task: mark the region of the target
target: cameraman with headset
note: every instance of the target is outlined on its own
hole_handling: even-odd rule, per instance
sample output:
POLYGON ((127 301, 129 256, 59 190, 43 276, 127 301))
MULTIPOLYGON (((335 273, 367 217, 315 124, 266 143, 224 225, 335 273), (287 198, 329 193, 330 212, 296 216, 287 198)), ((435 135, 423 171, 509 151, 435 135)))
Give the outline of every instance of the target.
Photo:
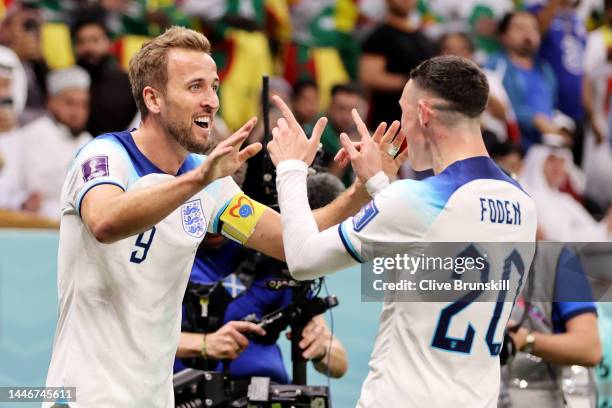
MULTIPOLYGON (((273 262, 260 258, 258 262, 253 262, 248 250, 219 234, 207 234, 197 252, 183 304, 183 326, 174 367, 175 373, 189 367, 204 370, 222 371, 229 370, 229 376, 234 382, 232 388, 245 391, 251 376, 268 377, 274 382, 285 385, 291 381, 285 369, 280 349, 276 343, 278 336, 266 332, 254 323, 245 320, 257 321, 269 313, 288 306, 292 301, 291 281, 280 273, 273 262)), ((343 376, 347 369, 347 360, 345 348, 331 333, 322 314, 311 319, 302 332, 302 339, 299 344, 304 358, 311 361, 318 372, 337 378, 343 376)), ((313 177, 313 186, 309 190, 316 191, 319 196, 328 192, 331 199, 343 189, 341 182, 329 174, 318 174, 313 177)))

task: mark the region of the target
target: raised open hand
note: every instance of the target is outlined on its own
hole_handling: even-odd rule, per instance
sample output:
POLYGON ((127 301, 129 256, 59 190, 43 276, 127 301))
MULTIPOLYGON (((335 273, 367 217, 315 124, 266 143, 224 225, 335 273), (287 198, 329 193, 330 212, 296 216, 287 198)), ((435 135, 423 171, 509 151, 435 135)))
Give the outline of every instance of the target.
POLYGON ((238 170, 246 160, 258 153, 262 147, 261 143, 254 143, 241 150, 241 146, 257 122, 257 118, 252 118, 236 132, 231 136, 217 145, 209 155, 207 160, 200 166, 202 180, 204 185, 207 185, 218 179, 232 174, 238 170))
POLYGON ((292 159, 302 160, 309 166, 311 165, 317 152, 322 134, 327 122, 327 118, 323 117, 318 120, 314 127, 311 137, 309 139, 306 135, 289 108, 280 97, 274 96, 273 101, 277 107, 281 110, 283 117, 277 121, 277 125, 272 131, 273 140, 266 145, 274 165, 277 166, 281 161, 292 159))
POLYGON ((400 153, 399 150, 406 136, 404 132, 400 130, 400 125, 399 121, 394 121, 388 129, 386 123, 381 123, 377 128, 372 137, 370 137, 368 129, 356 110, 353 110, 352 115, 361 138, 360 142, 353 143, 348 138, 344 139, 341 135, 341 140, 343 147, 337 154, 334 159, 342 168, 352 162, 353 167, 361 181, 365 183, 367 180, 362 177, 372 176, 374 170, 378 171, 383 170, 389 178, 393 179, 397 174, 401 166, 408 156, 407 149, 400 153), (360 155, 354 153, 360 153, 364 147, 364 141, 368 143, 367 149, 372 151, 372 144, 376 147, 380 158, 376 159, 369 152, 364 159, 359 159, 360 155), (371 161, 369 170, 364 167, 363 161, 371 161), (355 168, 356 164, 361 167, 359 171, 355 168), (350 151, 354 151, 351 159, 350 151), (360 163, 356 163, 353 159, 357 160, 360 163), (358 171, 362 172, 361 176, 358 171))

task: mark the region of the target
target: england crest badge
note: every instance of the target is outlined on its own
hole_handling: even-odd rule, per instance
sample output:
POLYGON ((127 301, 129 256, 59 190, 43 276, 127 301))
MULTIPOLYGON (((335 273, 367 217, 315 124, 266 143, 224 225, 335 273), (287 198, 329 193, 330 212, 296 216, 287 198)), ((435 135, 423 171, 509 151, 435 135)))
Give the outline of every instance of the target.
POLYGON ((182 224, 186 233, 195 238, 202 238, 206 230, 206 221, 203 212, 202 204, 200 199, 195 199, 184 204, 181 209, 182 224))

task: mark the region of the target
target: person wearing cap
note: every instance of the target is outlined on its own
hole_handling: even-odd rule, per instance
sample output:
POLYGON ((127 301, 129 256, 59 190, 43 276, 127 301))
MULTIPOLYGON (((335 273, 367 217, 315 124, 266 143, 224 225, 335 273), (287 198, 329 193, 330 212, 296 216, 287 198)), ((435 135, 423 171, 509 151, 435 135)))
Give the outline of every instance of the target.
POLYGON ((47 107, 49 114, 38 119, 21 129, 20 136, 23 147, 22 170, 28 197, 23 204, 23 209, 51 219, 60 219, 60 194, 67 170, 77 150, 92 137, 85 129, 89 112, 89 98, 90 76, 84 69, 77 66, 50 72, 47 78, 47 90, 48 94, 47 107))

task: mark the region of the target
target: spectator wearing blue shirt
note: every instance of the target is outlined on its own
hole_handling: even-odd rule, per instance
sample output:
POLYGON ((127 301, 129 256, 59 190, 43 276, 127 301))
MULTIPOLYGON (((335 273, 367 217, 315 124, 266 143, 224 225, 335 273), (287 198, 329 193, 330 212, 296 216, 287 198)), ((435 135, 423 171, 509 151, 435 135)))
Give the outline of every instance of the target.
MULTIPOLYGON (((223 371, 222 360, 230 360, 229 371, 231 379, 247 379, 253 376, 270 377, 272 381, 283 384, 289 383, 290 379, 286 371, 279 346, 275 343, 271 344, 261 344, 255 340, 249 341, 245 336, 246 332, 258 332, 255 325, 242 320, 250 316, 259 319, 266 314, 287 306, 292 302, 292 293, 289 288, 275 289, 268 282, 279 277, 269 275, 257 276, 247 288, 235 272, 245 255, 242 247, 218 234, 207 234, 196 256, 189 282, 204 284, 221 282, 231 299, 223 315, 223 326, 214 332, 205 334, 185 332, 181 333, 174 369, 175 373, 187 367, 182 359, 202 358, 204 352, 206 359, 219 360, 212 365, 215 370, 223 371)), ((335 377, 341 377, 347 370, 346 352, 340 342, 332 336, 323 317, 319 314, 307 324, 302 333, 303 338, 300 344, 305 359, 312 360, 316 371, 335 377)), ((213 305, 209 304, 206 309, 211 310, 213 305)))
POLYGON ((557 83, 555 76, 549 64, 537 55, 541 37, 535 17, 531 13, 518 11, 506 14, 500 23, 499 29, 503 50, 490 57, 486 64, 486 68, 496 73, 501 79, 516 115, 521 135, 521 143, 524 149, 528 149, 532 144, 541 142, 542 134, 551 133, 562 134, 562 130, 552 121, 556 105, 557 83))
POLYGON ((542 36, 542 41, 539 52, 540 56, 550 64, 559 85, 557 89, 558 107, 561 112, 573 119, 576 124, 576 129, 574 133, 573 151, 576 162, 579 163, 582 157, 584 133, 582 124, 585 118, 585 114, 582 101, 582 93, 587 32, 583 21, 578 15, 575 9, 579 2, 575 0, 529 0, 527 9, 536 16, 542 36))

